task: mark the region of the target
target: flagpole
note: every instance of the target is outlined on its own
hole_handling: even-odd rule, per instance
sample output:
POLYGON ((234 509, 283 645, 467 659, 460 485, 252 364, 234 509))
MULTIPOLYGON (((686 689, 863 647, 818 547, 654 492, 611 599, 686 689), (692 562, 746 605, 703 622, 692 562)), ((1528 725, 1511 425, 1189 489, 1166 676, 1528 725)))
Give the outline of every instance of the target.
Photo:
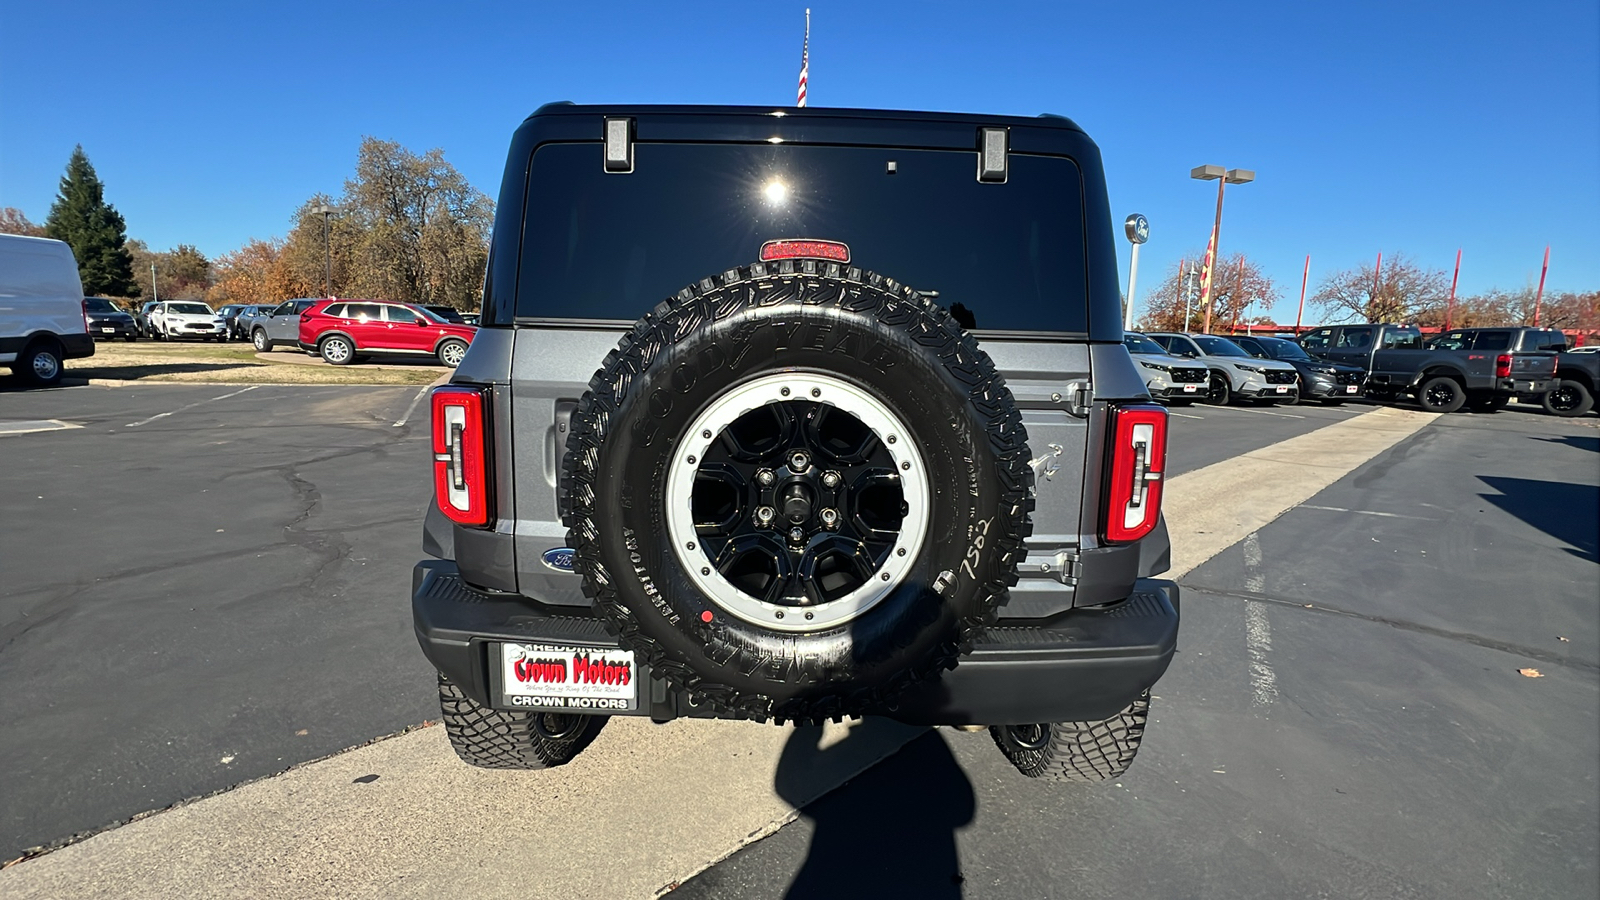
POLYGON ((797 107, 803 108, 807 106, 807 98, 809 59, 809 43, 810 9, 806 8, 806 15, 802 59, 797 92, 797 107))

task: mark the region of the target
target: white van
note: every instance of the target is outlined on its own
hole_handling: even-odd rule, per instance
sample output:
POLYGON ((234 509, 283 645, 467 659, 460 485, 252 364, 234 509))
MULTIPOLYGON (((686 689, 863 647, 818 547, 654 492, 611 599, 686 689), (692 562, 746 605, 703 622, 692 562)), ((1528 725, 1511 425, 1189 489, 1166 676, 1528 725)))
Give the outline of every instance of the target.
POLYGON ((42 386, 55 384, 61 379, 65 360, 92 356, 96 349, 87 328, 79 270, 70 247, 60 240, 0 234, 0 366, 8 366, 23 380, 42 386))

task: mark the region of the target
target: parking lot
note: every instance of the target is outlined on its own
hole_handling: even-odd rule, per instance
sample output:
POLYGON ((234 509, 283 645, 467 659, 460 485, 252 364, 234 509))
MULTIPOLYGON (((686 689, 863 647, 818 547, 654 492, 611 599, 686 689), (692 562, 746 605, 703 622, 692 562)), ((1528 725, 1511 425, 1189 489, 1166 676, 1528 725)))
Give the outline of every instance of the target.
MULTIPOLYGON (((1227 549, 1182 572, 1184 622, 1178 657, 1158 689, 1144 751, 1121 781, 1093 789, 1028 782, 1004 762, 987 735, 860 726, 819 731, 738 724, 618 722, 572 767, 547 773, 484 773, 456 764, 435 728, 369 746, 271 778, 286 769, 437 719, 432 669, 417 650, 408 615, 409 576, 430 491, 422 389, 415 386, 260 385, 85 387, 0 395, 3 582, 0 586, 1 860, 257 779, 254 784, 110 831, 0 872, 0 894, 37 897, 99 894, 425 896, 445 885, 480 896, 550 896, 580 886, 614 896, 645 896, 673 886, 686 897, 840 896, 840 878, 859 896, 1242 896, 1575 897, 1600 891, 1600 419, 1561 420, 1522 409, 1431 418, 1368 460, 1339 464, 1339 442, 1379 420, 1370 405, 1174 408, 1170 442, 1171 496, 1227 526, 1227 549), (1275 462, 1294 501, 1255 525, 1261 500, 1215 488, 1256 460, 1275 462), (576 811, 611 827, 580 832, 543 817, 576 811), (551 826, 506 844, 507 818, 551 826)), ((1172 519, 1175 555, 1206 542, 1200 526, 1172 519)))

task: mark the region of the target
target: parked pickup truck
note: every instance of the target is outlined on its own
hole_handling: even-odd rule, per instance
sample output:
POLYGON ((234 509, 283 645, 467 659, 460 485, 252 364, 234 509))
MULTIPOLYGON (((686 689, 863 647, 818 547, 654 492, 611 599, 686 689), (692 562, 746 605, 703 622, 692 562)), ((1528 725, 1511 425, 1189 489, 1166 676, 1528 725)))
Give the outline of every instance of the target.
POLYGON ((1333 362, 1359 366, 1368 371, 1367 395, 1387 402, 1409 394, 1426 410, 1443 413, 1455 412, 1465 406, 1479 412, 1495 411, 1520 394, 1543 394, 1556 378, 1556 351, 1512 349, 1511 329, 1481 329, 1484 339, 1478 340, 1478 332, 1466 330, 1445 333, 1432 342, 1432 350, 1424 346, 1422 333, 1413 326, 1389 324, 1335 325, 1316 329, 1302 336, 1299 343, 1311 354, 1333 362), (1469 345, 1450 336, 1472 333, 1469 345))
POLYGON ((1581 416, 1592 408, 1596 386, 1600 381, 1600 354, 1567 352, 1567 336, 1559 330, 1528 327, 1463 329, 1450 331, 1429 342, 1431 346, 1441 349, 1463 349, 1488 350, 1500 348, 1516 351, 1553 351, 1557 353, 1556 378, 1545 391, 1519 391, 1517 397, 1524 402, 1541 404, 1549 414, 1565 417, 1581 416))

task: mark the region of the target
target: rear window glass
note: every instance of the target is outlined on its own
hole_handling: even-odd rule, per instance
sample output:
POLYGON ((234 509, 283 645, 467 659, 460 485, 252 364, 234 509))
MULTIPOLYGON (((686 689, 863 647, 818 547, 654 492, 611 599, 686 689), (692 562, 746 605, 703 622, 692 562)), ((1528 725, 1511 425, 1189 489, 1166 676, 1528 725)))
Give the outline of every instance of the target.
POLYGON ((637 144, 632 174, 606 174, 596 143, 541 146, 532 160, 518 292, 518 316, 540 319, 632 320, 693 282, 757 260, 763 242, 786 237, 843 241, 851 250, 851 264, 930 292, 966 327, 981 330, 1083 332, 1088 324, 1080 171, 1071 160, 1012 154, 1007 184, 978 183, 975 152, 805 146, 637 144))
POLYGON ((1505 331, 1479 332, 1473 344, 1473 350, 1498 350, 1509 349, 1511 333, 1505 331))

